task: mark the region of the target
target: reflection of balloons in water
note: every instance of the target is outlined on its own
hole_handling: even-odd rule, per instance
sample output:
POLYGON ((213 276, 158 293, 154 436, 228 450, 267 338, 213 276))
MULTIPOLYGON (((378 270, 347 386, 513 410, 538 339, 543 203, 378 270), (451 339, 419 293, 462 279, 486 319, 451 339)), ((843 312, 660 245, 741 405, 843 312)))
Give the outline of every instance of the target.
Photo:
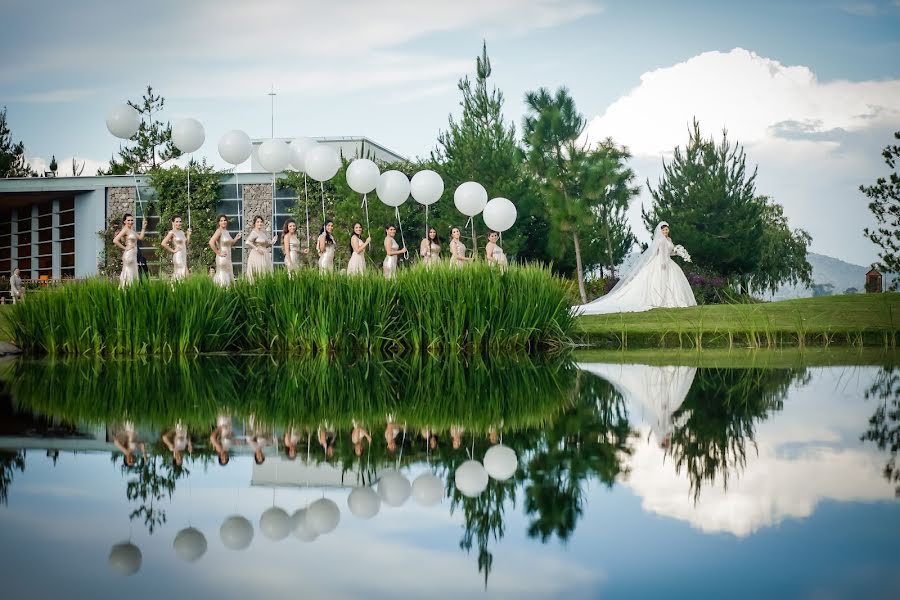
POLYGON ((288 165, 291 156, 290 150, 285 142, 279 139, 267 139, 260 144, 257 150, 257 156, 259 163, 267 172, 274 173, 283 172, 288 165))
POLYGON ((173 547, 178 558, 186 562, 194 562, 204 555, 207 549, 207 542, 203 533, 192 527, 188 527, 178 532, 173 543, 173 547))
POLYGON ((273 541, 279 541, 285 539, 290 533, 291 518, 284 510, 278 507, 271 507, 261 514, 259 525, 260 529, 264 536, 273 541))
POLYGON ((254 534, 253 527, 249 520, 241 516, 235 515, 226 519, 220 528, 220 537, 225 547, 232 550, 243 550, 247 548, 252 541, 254 534))
POLYGON ((319 144, 305 152, 304 161, 304 171, 312 178, 317 181, 322 182, 327 181, 334 177, 341 165, 340 157, 336 151, 332 147, 320 144, 319 144))
POLYGON ((378 198, 386 205, 392 207, 398 207, 406 201, 410 193, 410 182, 406 175, 399 171, 395 170, 391 170, 381 174, 376 187, 378 198))
POLYGON ((443 482, 437 477, 431 473, 423 473, 416 478, 412 484, 412 495, 420 505, 427 506, 432 506, 439 502, 443 496, 444 488, 443 482))
POLYGON ((498 232, 502 232, 508 230, 515 223, 517 212, 514 204, 506 198, 499 197, 490 200, 484 208, 482 216, 485 224, 491 229, 498 232))
POLYGON ((488 482, 488 473, 479 461, 471 460, 467 460, 457 468, 455 475, 455 481, 457 489, 464 495, 468 497, 476 497, 482 493, 487 488, 488 482))
POLYGON ((313 529, 307 518, 307 508, 296 510, 291 517, 291 524, 294 537, 304 542, 312 542, 318 537, 318 533, 313 529))
POLYGON ((311 504, 307 510, 306 518, 314 531, 320 535, 329 533, 335 529, 338 525, 340 520, 340 511, 336 503, 329 499, 325 498, 321 498, 311 504))
POLYGON ((142 554, 139 547, 129 542, 114 545, 111 550, 108 559, 109 566, 116 572, 122 575, 128 576, 132 575, 138 571, 142 563, 142 554))
POLYGON ((457 189, 454 194, 454 203, 457 209, 464 215, 471 217, 481 212, 485 207, 488 200, 488 196, 484 187, 480 184, 473 181, 462 183, 457 189))
POLYGON ((518 467, 518 461, 515 451, 508 447, 501 444, 490 447, 487 451, 484 457, 484 468, 491 477, 499 481, 505 481, 514 475, 518 467))
POLYGON ((188 154, 196 151, 202 146, 205 140, 205 132, 201 123, 195 119, 191 118, 185 118, 175 121, 172 125, 172 143, 182 152, 188 154))
POLYGON ((431 170, 423 170, 414 174, 410 182, 410 192, 416 202, 423 205, 431 205, 439 200, 444 190, 444 184, 442 179, 439 174, 431 170))
POLYGON ((384 503, 393 507, 398 507, 403 505, 409 497, 411 492, 411 485, 407 478, 395 470, 388 470, 382 474, 378 482, 377 487, 378 494, 384 503))
POLYGON ((246 161, 250 156, 252 152, 252 144, 249 136, 244 131, 238 130, 232 130, 225 133, 220 139, 218 143, 218 151, 223 160, 232 165, 237 165, 246 161))
POLYGON ((115 136, 122 139, 129 139, 137 133, 139 129, 141 121, 139 113, 129 105, 126 104, 113 107, 106 115, 106 125, 109 131, 115 136))
POLYGON ((348 185, 356 192, 362 194, 366 194, 370 193, 376 188, 380 175, 379 167, 372 161, 368 159, 356 159, 349 164, 346 171, 346 177, 348 185))
POLYGON ((305 157, 309 150, 317 145, 316 141, 307 137, 298 137, 291 141, 290 146, 291 155, 290 164, 296 169, 301 172, 305 172, 305 157))
POLYGON ((370 487, 361 487, 353 489, 347 498, 348 507, 351 513, 355 516, 364 519, 369 519, 375 516, 379 512, 381 499, 375 491, 370 487))

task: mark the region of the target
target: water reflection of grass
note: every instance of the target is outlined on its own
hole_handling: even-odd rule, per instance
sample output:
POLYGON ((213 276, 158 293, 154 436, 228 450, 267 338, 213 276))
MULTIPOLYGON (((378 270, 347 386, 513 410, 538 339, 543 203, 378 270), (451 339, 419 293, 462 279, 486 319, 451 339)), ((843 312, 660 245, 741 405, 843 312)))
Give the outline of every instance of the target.
POLYGON ((841 345, 895 347, 900 326, 900 293, 837 296, 752 304, 712 305, 681 309, 658 309, 648 312, 589 316, 579 317, 576 332, 584 343, 597 346, 637 348, 659 347, 688 348, 733 347, 776 348, 787 346, 824 346, 841 345))
POLYGON ((662 366, 678 365, 705 368, 773 368, 777 369, 820 366, 883 365, 900 363, 900 351, 894 348, 864 347, 831 347, 827 348, 819 347, 764 349, 733 348, 691 349, 580 350, 573 355, 578 362, 594 362, 624 364, 642 364, 662 366))

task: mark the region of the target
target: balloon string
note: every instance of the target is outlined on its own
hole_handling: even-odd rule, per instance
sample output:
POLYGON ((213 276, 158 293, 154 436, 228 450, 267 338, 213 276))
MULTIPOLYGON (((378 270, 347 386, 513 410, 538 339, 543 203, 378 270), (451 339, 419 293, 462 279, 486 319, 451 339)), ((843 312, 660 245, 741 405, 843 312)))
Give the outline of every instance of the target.
POLYGON ((324 229, 326 216, 325 213, 325 208, 324 187, 324 183, 320 181, 320 186, 322 206, 323 226, 324 229))
POLYGON ((187 174, 187 201, 188 213, 189 229, 191 226, 192 221, 191 218, 191 196, 190 179, 192 160, 192 152, 189 159, 187 174))
POLYGON ((308 196, 308 192, 307 175, 308 174, 304 173, 304 190, 305 210, 306 220, 307 242, 307 250, 311 249, 310 248, 311 237, 309 217, 308 196))
POLYGON ((370 226, 368 206, 367 198, 367 194, 363 194, 363 198, 362 205, 365 209, 366 223, 366 230, 368 236, 370 233, 370 226))
MULTIPOLYGON (((400 218, 399 208, 398 205, 395 209, 395 214, 400 232, 401 236, 401 242, 404 248, 406 248, 406 245, 402 226, 402 222, 400 218)), ((408 259, 409 255, 408 248, 404 253, 404 260, 408 259)))
POLYGON ((235 166, 234 170, 236 190, 236 199, 238 203, 238 214, 239 230, 242 236, 240 242, 241 256, 243 256, 244 243, 243 236, 243 197, 241 193, 241 189, 239 183, 239 175, 235 166))
MULTIPOLYGON (((273 241, 276 231, 275 215, 276 213, 276 175, 273 171, 272 176, 272 217, 271 221, 273 236, 273 241)), ((274 242, 272 245, 274 251, 274 242)))

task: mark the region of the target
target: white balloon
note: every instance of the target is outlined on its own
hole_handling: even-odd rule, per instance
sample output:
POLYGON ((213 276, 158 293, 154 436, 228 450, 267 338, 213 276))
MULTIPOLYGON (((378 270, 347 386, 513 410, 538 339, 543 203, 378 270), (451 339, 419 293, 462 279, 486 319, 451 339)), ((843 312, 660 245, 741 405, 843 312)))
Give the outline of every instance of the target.
POLYGON ((347 502, 350 512, 357 517, 363 519, 370 519, 379 513, 381 500, 377 493, 370 487, 360 487, 352 490, 348 497, 347 502))
POLYGON ((438 201, 443 193, 444 189, 444 183, 439 174, 431 170, 423 170, 414 174, 410 183, 410 192, 417 203, 424 205, 431 205, 438 201))
POLYGON ((409 196, 410 192, 410 182, 406 175, 399 171, 395 170, 391 170, 381 174, 376 187, 377 194, 380 200, 389 207, 397 207, 403 204, 409 196))
POLYGON ((296 510, 291 517, 292 530, 294 537, 304 542, 312 542, 318 537, 318 533, 312 529, 311 525, 308 521, 307 516, 307 508, 296 510))
POLYGON ((377 485, 377 491, 383 502, 389 506, 396 507, 402 506, 406 502, 410 495, 411 491, 411 486, 407 478, 397 471, 393 470, 389 470, 382 474, 377 485))
POLYGON ((306 154, 312 149, 318 145, 314 139, 306 137, 299 137, 291 140, 291 165, 301 173, 305 173, 306 165, 306 154))
POLYGON ((330 146, 318 144, 316 146, 309 149, 305 152, 304 161, 304 170, 314 180, 322 182, 327 181, 334 177, 341 165, 341 161, 337 152, 330 146))
POLYGON ((326 498, 321 498, 311 504, 307 510, 306 517, 311 527, 316 533, 320 535, 329 533, 337 527, 340 521, 340 510, 335 502, 326 498))
POLYGON ((517 212, 514 204, 506 198, 498 197, 489 201, 484 208, 482 216, 485 224, 491 229, 498 232, 502 232, 508 230, 515 223, 517 212))
POLYGON ((420 505, 427 506, 432 506, 438 503, 443 496, 444 488, 443 482, 437 477, 431 473, 423 473, 416 478, 412 484, 412 495, 420 505))
POLYGON ((142 554, 139 548, 135 545, 129 542, 113 545, 108 558, 108 564, 114 571, 122 575, 128 576, 132 575, 138 571, 142 563, 142 554))
POLYGON ((372 192, 376 187, 379 181, 380 173, 378 166, 372 161, 368 159, 356 159, 349 164, 346 173, 347 184, 356 192, 362 194, 367 194, 372 192))
POLYGON ((173 543, 173 547, 178 558, 186 562, 190 563, 194 562, 203 556, 207 550, 207 541, 203 533, 192 527, 188 527, 178 532, 173 543))
POLYGON ((467 460, 457 468, 455 475, 455 481, 457 489, 465 496, 474 498, 484 492, 487 487, 489 479, 487 472, 480 462, 473 460, 467 460))
POLYGON ((225 133, 220 139, 218 143, 218 151, 223 160, 230 164, 235 165, 241 164, 249 158, 252 152, 252 144, 249 136, 244 131, 238 130, 232 130, 225 133))
POLYGON ((260 529, 264 536, 273 541, 279 541, 285 539, 291 532, 291 518, 284 510, 278 507, 271 507, 261 514, 259 525, 260 529))
POLYGON ((467 216, 472 217, 481 212, 485 207, 487 203, 488 197, 486 190, 481 184, 473 181, 469 181, 462 184, 457 188, 454 194, 454 203, 457 209, 463 214, 467 216))
POLYGON ((220 538, 226 548, 233 550, 245 550, 250 544, 254 536, 254 532, 253 527, 249 520, 241 516, 235 515, 226 519, 220 528, 220 538))
POLYGON ((515 451, 508 447, 501 444, 490 447, 484 457, 484 467, 489 476, 501 482, 507 480, 514 475, 518 467, 518 460, 515 451))
POLYGON ((267 172, 274 173, 282 172, 288 165, 291 157, 290 150, 287 145, 283 140, 270 138, 262 142, 257 149, 257 156, 259 163, 267 172))
POLYGON ((137 133, 139 129, 141 121, 139 113, 134 108, 126 104, 113 107, 106 115, 106 125, 111 134, 119 138, 125 139, 129 139, 137 133))
POLYGON ((188 154, 196 151, 202 146, 205 140, 205 132, 201 123, 195 119, 191 118, 183 118, 173 123, 172 128, 172 143, 182 152, 188 154))

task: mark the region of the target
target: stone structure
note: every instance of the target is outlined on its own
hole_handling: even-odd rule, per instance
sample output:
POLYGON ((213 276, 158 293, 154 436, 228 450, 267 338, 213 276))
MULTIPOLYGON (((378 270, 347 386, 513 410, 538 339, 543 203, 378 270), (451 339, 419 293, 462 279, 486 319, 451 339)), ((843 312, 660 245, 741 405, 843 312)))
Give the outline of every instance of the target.
POLYGON ((106 224, 108 228, 112 224, 120 224, 125 213, 135 214, 136 192, 134 186, 130 187, 111 187, 107 188, 106 203, 106 224))
MULTIPOLYGON (((243 184, 243 227, 242 236, 246 239, 253 226, 253 220, 256 215, 261 216, 264 220, 264 228, 271 236, 272 228, 272 188, 271 184, 243 184)), ((246 261, 246 249, 242 260, 246 261)))

